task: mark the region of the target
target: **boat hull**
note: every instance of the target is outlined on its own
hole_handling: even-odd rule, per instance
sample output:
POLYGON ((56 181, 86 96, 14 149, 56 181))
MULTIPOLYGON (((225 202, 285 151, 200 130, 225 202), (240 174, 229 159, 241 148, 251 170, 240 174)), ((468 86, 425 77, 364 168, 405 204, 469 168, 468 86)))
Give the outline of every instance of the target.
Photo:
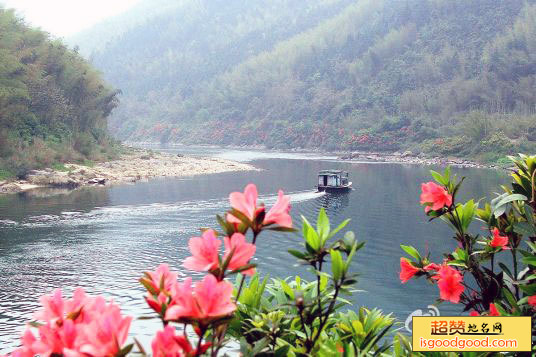
POLYGON ((349 185, 341 186, 317 186, 318 191, 320 192, 339 193, 348 192, 352 190, 352 184, 350 183, 349 185))

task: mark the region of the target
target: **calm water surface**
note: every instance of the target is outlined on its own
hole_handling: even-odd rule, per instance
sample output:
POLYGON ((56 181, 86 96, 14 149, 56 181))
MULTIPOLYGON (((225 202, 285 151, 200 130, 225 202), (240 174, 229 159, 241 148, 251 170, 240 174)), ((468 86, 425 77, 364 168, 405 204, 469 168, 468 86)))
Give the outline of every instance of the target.
MULTIPOLYGON (((337 223, 346 218, 353 219, 348 227, 355 232, 358 239, 368 242, 356 258, 352 269, 361 273, 358 288, 365 290, 354 296, 355 309, 359 306, 377 307, 390 312, 403 321, 409 313, 433 303, 438 298, 438 290, 422 280, 401 285, 398 279, 400 244, 412 244, 422 252, 431 251, 432 257, 439 259, 440 253, 454 248, 448 229, 439 222, 428 223, 418 203, 420 182, 429 180, 428 171, 431 167, 391 164, 338 162, 332 158, 306 154, 282 154, 262 152, 202 149, 171 149, 189 154, 209 155, 250 162, 263 170, 259 172, 233 172, 195 177, 155 179, 131 185, 83 189, 51 196, 39 191, 0 197, 0 352, 5 353, 18 345, 20 333, 38 305, 38 296, 62 286, 69 295, 75 287, 82 286, 92 294, 102 294, 120 303, 125 313, 138 316, 150 313, 143 300, 144 290, 136 281, 144 271, 154 269, 159 263, 168 263, 176 270, 186 274, 180 263, 188 255, 187 240, 198 233, 198 227, 215 227, 214 215, 228 209, 228 193, 241 189, 249 182, 256 183, 262 200, 269 206, 275 201, 277 189, 281 188, 292 196, 292 215, 298 226, 300 214, 313 218, 321 207, 325 207, 332 221, 337 223), (328 168, 347 169, 356 189, 348 194, 336 196, 314 192, 317 171, 328 168)), ((295 247, 301 241, 294 235, 271 233, 260 237, 256 258, 260 272, 284 278, 295 269, 299 274, 308 275, 302 268, 293 268, 295 260, 286 250, 295 247)), ((470 192, 477 198, 484 197, 486 192, 495 192, 500 184, 507 182, 506 174, 496 171, 477 169, 456 169, 457 174, 467 177, 462 195, 470 192)), ((135 322, 130 331, 148 346, 152 335, 159 326, 156 322, 135 322)), ((442 304, 439 311, 443 314, 459 312, 457 305, 442 304)))

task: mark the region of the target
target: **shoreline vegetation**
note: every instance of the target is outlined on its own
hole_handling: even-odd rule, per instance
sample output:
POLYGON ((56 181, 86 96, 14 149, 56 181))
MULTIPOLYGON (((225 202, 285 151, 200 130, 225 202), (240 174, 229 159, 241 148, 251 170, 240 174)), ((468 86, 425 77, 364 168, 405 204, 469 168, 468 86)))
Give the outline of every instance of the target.
POLYGON ((226 172, 231 171, 241 171, 258 170, 254 166, 225 159, 202 157, 195 157, 179 154, 172 154, 153 151, 149 149, 128 148, 118 159, 104 162, 92 163, 85 165, 69 163, 56 165, 52 168, 48 168, 41 170, 31 170, 24 179, 0 181, 0 194, 16 193, 44 187, 63 188, 73 189, 86 186, 101 186, 124 183, 132 183, 146 179, 160 177, 177 177, 226 172))

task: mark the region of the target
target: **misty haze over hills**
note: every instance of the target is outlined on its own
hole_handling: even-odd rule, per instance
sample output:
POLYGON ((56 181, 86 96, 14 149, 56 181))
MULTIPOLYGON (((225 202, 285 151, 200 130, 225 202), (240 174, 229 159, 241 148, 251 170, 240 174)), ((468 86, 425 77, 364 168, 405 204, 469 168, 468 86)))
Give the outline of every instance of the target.
POLYGON ((438 154, 475 156, 487 160, 496 159, 496 154, 531 150, 536 140, 536 1, 514 0, 315 0, 305 1, 215 0, 151 1, 145 0, 124 14, 106 21, 72 39, 112 85, 122 90, 121 104, 110 120, 110 128, 121 139, 169 142, 260 145, 282 148, 294 147, 357 150, 412 150, 438 154))

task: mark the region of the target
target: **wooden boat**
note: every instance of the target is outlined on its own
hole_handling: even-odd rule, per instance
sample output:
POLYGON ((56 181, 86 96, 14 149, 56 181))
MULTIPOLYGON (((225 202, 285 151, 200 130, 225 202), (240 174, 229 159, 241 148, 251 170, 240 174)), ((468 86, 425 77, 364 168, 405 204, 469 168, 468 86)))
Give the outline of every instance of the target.
POLYGON ((352 190, 352 183, 348 179, 348 172, 340 170, 321 170, 318 175, 318 185, 317 187, 319 192, 323 191, 330 192, 346 192, 352 190))

